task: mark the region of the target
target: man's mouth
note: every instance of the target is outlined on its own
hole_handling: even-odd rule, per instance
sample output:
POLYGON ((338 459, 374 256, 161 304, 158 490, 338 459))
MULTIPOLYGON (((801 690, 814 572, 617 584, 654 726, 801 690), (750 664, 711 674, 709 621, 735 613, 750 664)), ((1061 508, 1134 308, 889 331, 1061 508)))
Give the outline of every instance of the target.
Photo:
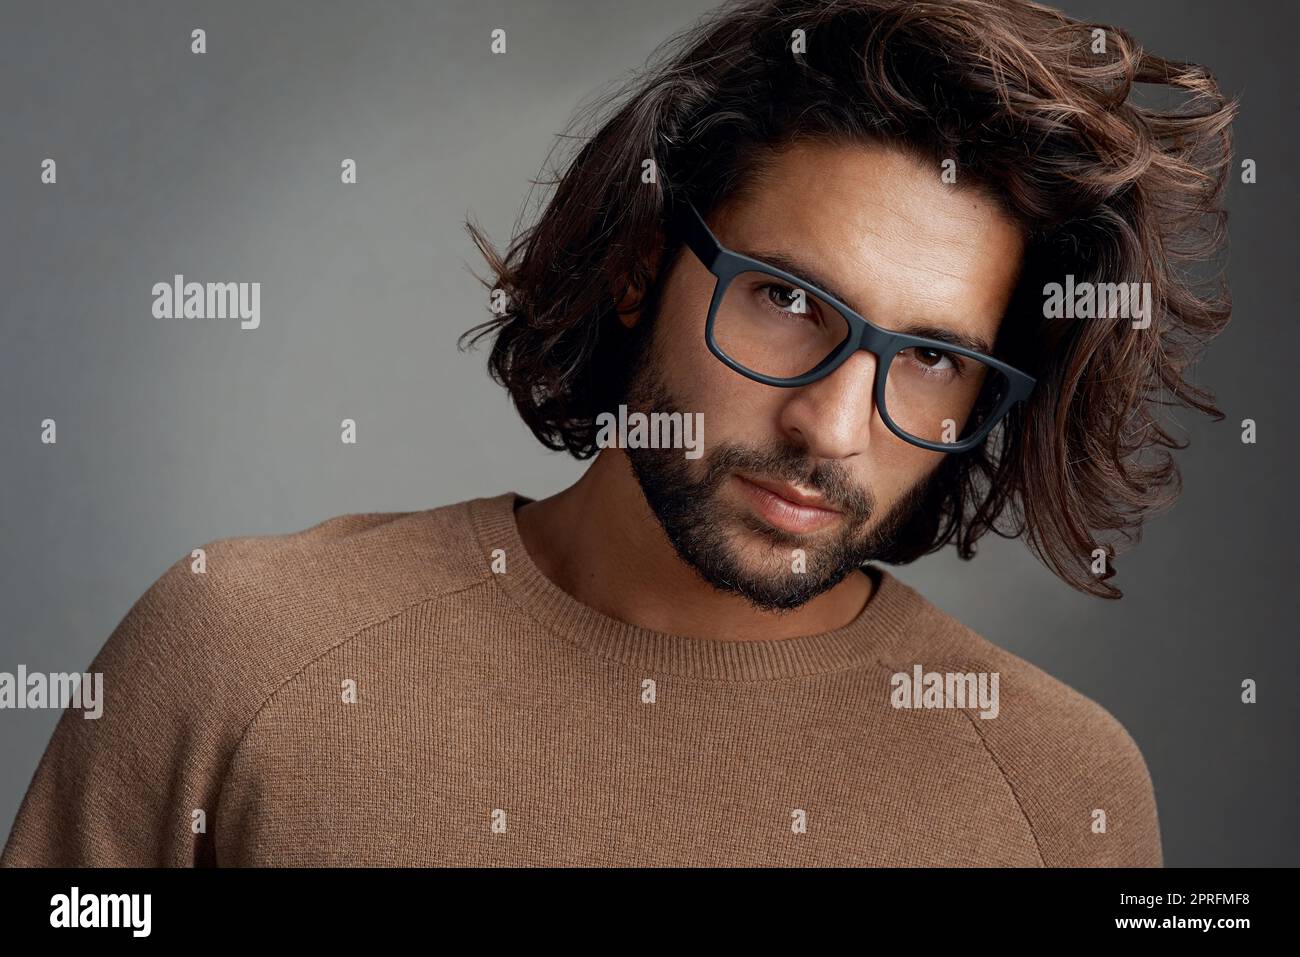
POLYGON ((830 525, 842 519, 844 515, 817 492, 802 490, 786 482, 777 482, 733 473, 738 488, 762 518, 775 527, 790 533, 808 533, 830 525))

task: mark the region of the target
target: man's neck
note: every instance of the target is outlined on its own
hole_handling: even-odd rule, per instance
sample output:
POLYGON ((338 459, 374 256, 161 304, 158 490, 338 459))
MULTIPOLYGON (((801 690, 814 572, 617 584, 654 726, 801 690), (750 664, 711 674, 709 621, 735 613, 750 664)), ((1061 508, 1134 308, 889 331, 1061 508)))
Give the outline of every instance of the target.
POLYGON ((579 601, 611 617, 652 630, 690 637, 724 640, 775 640, 815 634, 843 627, 857 617, 872 594, 872 580, 865 574, 854 574, 796 610, 779 613, 759 610, 740 596, 719 591, 703 580, 678 556, 644 498, 625 454, 605 449, 578 482, 554 496, 522 506, 517 513, 519 532, 530 557, 547 578, 579 601))

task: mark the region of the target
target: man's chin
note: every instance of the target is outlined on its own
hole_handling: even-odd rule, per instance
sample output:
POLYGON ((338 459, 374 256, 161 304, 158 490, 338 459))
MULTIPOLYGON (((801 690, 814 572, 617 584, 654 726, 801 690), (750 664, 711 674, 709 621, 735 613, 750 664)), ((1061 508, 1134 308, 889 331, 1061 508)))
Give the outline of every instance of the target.
POLYGON ((730 525, 720 536, 707 560, 700 561, 699 556, 683 555, 702 577, 719 590, 739 595, 760 609, 779 612, 797 609, 840 583, 855 567, 836 564, 832 557, 842 559, 834 545, 837 536, 825 532, 795 534, 775 528, 751 517, 732 514, 730 521, 714 522, 715 530, 730 525))
POLYGON ((842 571, 829 580, 785 569, 781 571, 747 567, 744 562, 738 562, 735 568, 718 580, 710 583, 720 591, 741 597, 758 610, 777 613, 792 612, 833 588, 843 580, 851 570, 842 571))

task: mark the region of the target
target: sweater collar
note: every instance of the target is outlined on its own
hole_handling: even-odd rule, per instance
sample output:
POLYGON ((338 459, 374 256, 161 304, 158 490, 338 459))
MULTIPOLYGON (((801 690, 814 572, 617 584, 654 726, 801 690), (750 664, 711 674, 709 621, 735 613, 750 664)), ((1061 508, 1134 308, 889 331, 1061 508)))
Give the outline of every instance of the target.
POLYGON ((813 675, 875 664, 897 640, 913 633, 925 599, 878 564, 866 567, 878 583, 870 599, 854 621, 832 631, 786 639, 742 641, 703 639, 660 632, 617 620, 578 601, 546 577, 530 557, 519 534, 515 509, 531 499, 512 492, 469 501, 470 518, 486 560, 490 563, 494 549, 503 549, 507 571, 491 575, 505 595, 528 615, 562 639, 592 656, 655 673, 679 674, 719 680, 760 681, 813 675))

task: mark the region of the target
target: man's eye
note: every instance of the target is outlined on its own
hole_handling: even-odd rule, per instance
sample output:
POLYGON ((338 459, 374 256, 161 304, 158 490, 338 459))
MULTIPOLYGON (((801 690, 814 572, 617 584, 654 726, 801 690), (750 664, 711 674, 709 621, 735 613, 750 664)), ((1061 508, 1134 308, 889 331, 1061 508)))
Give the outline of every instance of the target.
POLYGON ((779 308, 800 314, 805 314, 810 311, 806 295, 803 291, 786 286, 769 284, 766 289, 769 300, 779 308))
POLYGON ((956 366, 950 354, 939 350, 921 347, 917 347, 910 350, 915 361, 929 370, 940 371, 956 371, 956 366))
POLYGON ((922 349, 918 351, 926 365, 937 366, 946 362, 951 366, 951 361, 947 353, 932 349, 922 349))

